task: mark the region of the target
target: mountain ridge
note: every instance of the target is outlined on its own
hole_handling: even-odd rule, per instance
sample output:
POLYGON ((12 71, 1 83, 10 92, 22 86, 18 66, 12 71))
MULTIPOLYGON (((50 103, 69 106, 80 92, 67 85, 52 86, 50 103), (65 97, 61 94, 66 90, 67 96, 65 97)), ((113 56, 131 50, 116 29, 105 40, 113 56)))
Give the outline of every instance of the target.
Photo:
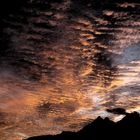
POLYGON ((137 130, 139 130, 140 128, 140 114, 136 112, 132 112, 134 113, 127 113, 125 117, 121 120, 117 122, 114 122, 112 121, 108 118, 104 118, 104 119, 99 116, 97 119, 90 123, 81 130, 78 132, 63 132, 60 134, 52 136, 53 135, 43 136, 38 136, 29 138, 26 140, 59 140, 76 139, 85 140, 85 139, 89 140, 93 138, 102 138, 104 135, 104 138, 112 138, 115 136, 116 138, 129 137, 133 137, 133 138, 138 136, 137 130))

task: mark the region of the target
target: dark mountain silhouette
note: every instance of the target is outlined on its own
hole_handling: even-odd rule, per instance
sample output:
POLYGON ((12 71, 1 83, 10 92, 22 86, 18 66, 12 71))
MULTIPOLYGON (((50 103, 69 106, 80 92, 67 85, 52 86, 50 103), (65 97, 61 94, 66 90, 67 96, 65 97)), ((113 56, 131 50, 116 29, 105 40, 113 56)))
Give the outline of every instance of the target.
MULTIPOLYGON (((66 140, 70 139, 87 140, 94 140, 102 138, 107 139, 117 139, 126 138, 128 137, 133 139, 137 138, 138 135, 139 137, 140 125, 140 115, 136 112, 132 112, 134 113, 126 113, 126 115, 123 119, 116 123, 112 121, 107 118, 103 119, 100 117, 99 117, 94 121, 88 125, 86 126, 80 131, 76 133, 74 132, 63 132, 60 134, 53 136, 51 135, 47 136, 43 136, 33 137, 26 140, 66 140)), ((123 111, 120 109, 122 111, 123 115, 125 111, 123 111)))

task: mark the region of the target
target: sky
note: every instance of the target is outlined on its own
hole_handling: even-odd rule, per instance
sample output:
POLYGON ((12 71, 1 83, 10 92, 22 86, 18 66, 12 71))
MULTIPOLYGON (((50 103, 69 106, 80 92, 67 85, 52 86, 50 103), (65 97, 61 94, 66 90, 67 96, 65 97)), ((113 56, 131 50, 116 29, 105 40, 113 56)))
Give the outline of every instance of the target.
POLYGON ((12 9, 3 16, 0 21, 2 25, 0 40, 1 47, 0 52, 0 138, 4 140, 8 139, 13 140, 18 140, 24 137, 28 137, 36 135, 55 134, 65 131, 76 131, 82 128, 88 122, 95 119, 99 116, 103 117, 108 117, 114 121, 121 120, 123 116, 109 113, 105 109, 124 108, 127 112, 140 111, 140 97, 139 93, 140 89, 140 41, 140 14, 139 16, 140 5, 137 0, 132 2, 125 0, 121 2, 120 1, 106 0, 104 3, 99 0, 91 1, 81 0, 56 0, 52 2, 49 0, 27 0, 24 5, 20 5, 19 9, 12 9))

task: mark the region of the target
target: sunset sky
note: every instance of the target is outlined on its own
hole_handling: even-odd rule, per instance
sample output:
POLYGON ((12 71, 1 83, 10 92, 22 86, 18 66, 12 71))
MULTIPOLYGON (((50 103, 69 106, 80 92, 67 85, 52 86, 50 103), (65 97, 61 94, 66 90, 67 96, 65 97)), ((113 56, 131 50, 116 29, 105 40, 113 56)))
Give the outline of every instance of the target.
POLYGON ((1 35, 0 36, 0 108, 0 140, 17 140, 36 135, 56 134, 65 130, 76 131, 80 129, 91 120, 95 120, 98 116, 107 117, 114 121, 122 120, 123 115, 112 114, 106 111, 107 109, 120 108, 124 108, 128 112, 136 111, 140 113, 140 23, 140 3, 136 0, 131 1, 127 0, 120 1, 106 0, 102 3, 101 0, 75 0, 25 0, 24 4, 14 8, 14 4, 11 5, 11 9, 5 15, 1 14, 0 24, 2 25, 0 28, 1 35))

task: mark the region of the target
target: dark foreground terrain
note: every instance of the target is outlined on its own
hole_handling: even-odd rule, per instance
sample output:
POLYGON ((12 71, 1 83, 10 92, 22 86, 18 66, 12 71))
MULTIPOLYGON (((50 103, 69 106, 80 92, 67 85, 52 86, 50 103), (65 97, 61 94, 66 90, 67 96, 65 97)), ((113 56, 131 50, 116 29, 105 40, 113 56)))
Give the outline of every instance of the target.
POLYGON ((131 139, 136 140, 134 139, 139 139, 138 136, 139 136, 140 126, 140 115, 136 112, 134 112, 130 114, 126 114, 126 116, 120 121, 116 123, 112 121, 111 121, 107 118, 103 119, 100 117, 99 117, 94 121, 85 127, 80 131, 76 133, 72 132, 64 132, 58 135, 52 136, 41 136, 29 138, 28 140, 67 140, 69 139, 74 140, 78 139, 79 140, 91 140, 103 138, 104 139, 120 139, 124 138, 125 139, 129 137, 131 139))

